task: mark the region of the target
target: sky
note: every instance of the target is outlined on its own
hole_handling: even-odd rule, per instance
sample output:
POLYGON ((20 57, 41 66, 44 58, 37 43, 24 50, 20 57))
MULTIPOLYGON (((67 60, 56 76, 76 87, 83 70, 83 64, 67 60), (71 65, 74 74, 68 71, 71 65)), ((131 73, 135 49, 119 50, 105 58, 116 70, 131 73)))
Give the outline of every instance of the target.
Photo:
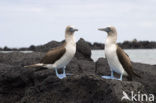
POLYGON ((83 38, 88 41, 93 42, 99 42, 104 43, 106 38, 106 33, 96 30, 99 28, 110 26, 115 26, 118 32, 118 42, 122 42, 126 40, 132 40, 135 38, 138 40, 143 40, 156 41, 156 0, 0 0, 0 47, 8 46, 9 47, 27 47, 31 45, 39 45, 44 44, 52 40, 61 41, 64 39, 64 32, 67 25, 71 25, 80 30, 75 33, 76 40, 79 40, 79 38, 83 38))

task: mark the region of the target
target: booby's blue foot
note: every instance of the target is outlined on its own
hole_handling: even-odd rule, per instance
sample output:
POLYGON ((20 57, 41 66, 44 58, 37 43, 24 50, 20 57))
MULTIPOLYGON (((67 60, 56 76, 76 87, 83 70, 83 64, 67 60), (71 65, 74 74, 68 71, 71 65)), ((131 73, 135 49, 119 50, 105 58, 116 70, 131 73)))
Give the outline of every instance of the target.
POLYGON ((56 76, 60 79, 62 79, 66 77, 67 76, 63 74, 59 74, 56 76))
POLYGON ((57 68, 55 68, 56 76, 60 79, 62 79, 66 77, 65 68, 64 66, 63 70, 63 74, 58 74, 57 68))
POLYGON ((102 76, 102 78, 107 79, 115 79, 114 74, 113 76, 113 71, 111 71, 111 76, 102 76))
POLYGON ((110 76, 102 76, 102 78, 107 79, 114 79, 114 77, 110 76))

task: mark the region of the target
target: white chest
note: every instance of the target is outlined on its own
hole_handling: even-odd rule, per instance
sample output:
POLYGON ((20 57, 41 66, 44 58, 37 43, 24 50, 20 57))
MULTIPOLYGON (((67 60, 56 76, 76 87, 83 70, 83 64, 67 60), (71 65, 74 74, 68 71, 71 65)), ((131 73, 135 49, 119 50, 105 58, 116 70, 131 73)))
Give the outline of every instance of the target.
POLYGON ((112 44, 113 45, 106 45, 105 48, 105 54, 107 58, 114 58, 112 57, 116 56, 116 48, 117 50, 116 45, 112 44))
POLYGON ((76 49, 76 44, 74 43, 70 43, 72 44, 68 44, 66 47, 66 55, 74 57, 73 56, 75 55, 76 49))
POLYGON ((118 60, 116 53, 116 45, 111 45, 107 46, 106 44, 105 51, 105 55, 107 59, 109 65, 111 69, 115 68, 116 64, 118 60))
POLYGON ((106 45, 105 48, 105 55, 106 57, 111 70, 112 70, 118 73, 122 73, 126 75, 128 74, 124 71, 124 69, 121 64, 117 56, 116 49, 117 51, 117 46, 114 44, 110 45, 106 45))
POLYGON ((67 65, 71 60, 74 56, 76 52, 76 44, 74 43, 70 43, 72 44, 67 44, 65 48, 66 48, 66 52, 65 53, 58 61, 53 64, 53 67, 57 68, 61 68, 67 65))

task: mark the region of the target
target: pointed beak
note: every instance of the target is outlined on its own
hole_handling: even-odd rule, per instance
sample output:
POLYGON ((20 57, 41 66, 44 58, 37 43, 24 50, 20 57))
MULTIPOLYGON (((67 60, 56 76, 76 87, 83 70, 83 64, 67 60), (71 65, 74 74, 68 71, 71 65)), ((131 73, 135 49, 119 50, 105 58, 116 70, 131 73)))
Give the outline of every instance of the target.
POLYGON ((79 30, 75 28, 73 28, 69 31, 74 32, 79 30))
POLYGON ((73 31, 78 31, 78 29, 73 29, 73 31))
POLYGON ((108 32, 111 30, 107 27, 105 28, 100 28, 97 30, 108 32))
POLYGON ((101 31, 105 31, 105 28, 100 28, 97 30, 101 31))

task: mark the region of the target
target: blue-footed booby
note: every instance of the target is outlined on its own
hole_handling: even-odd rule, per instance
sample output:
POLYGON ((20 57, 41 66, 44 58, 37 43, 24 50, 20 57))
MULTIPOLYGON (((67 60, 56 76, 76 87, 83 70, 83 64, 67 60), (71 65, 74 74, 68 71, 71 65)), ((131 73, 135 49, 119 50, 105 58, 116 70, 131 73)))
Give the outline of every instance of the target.
POLYGON ((110 27, 102 28, 98 29, 98 30, 107 32, 107 38, 105 44, 105 55, 107 59, 110 69, 111 73, 111 76, 102 76, 102 78, 109 79, 115 79, 123 81, 122 80, 123 75, 127 76, 129 80, 132 80, 132 76, 135 76, 140 77, 140 76, 136 74, 133 70, 131 62, 129 56, 116 44, 117 38, 117 32, 115 27, 111 26, 110 27), (120 78, 119 79, 114 77, 113 72, 115 72, 119 74, 120 74, 120 78))
POLYGON ((53 49, 48 52, 47 53, 41 60, 40 63, 35 64, 26 66, 23 67, 44 67, 50 69, 55 69, 56 75, 57 77, 61 79, 65 77, 66 77, 65 69, 67 64, 69 63, 74 56, 76 52, 76 44, 74 34, 75 31, 78 31, 78 29, 76 29, 71 26, 67 26, 65 32, 65 42, 62 46, 58 47, 57 47, 53 49), (58 69, 61 68, 63 69, 63 73, 61 74, 58 73, 57 69, 58 69))

